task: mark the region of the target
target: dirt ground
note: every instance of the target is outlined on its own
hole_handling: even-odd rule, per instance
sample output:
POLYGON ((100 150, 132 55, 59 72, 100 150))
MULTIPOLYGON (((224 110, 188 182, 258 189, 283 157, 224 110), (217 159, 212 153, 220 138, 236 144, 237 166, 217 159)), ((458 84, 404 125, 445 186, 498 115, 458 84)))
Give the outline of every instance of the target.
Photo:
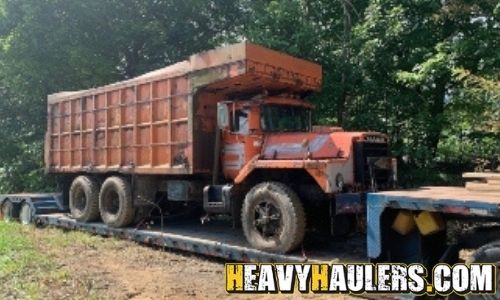
POLYGON ((72 298, 117 299, 219 299, 273 299, 309 299, 313 298, 328 299, 353 299, 348 296, 316 295, 253 295, 231 294, 226 293, 224 289, 224 265, 222 261, 211 260, 204 257, 181 253, 176 253, 152 248, 127 241, 97 237, 89 239, 79 237, 75 243, 70 237, 62 242, 48 239, 47 235, 75 234, 56 229, 33 229, 32 233, 42 251, 50 255, 52 261, 56 262, 64 273, 68 274, 66 282, 50 289, 48 297, 54 299, 72 298), (73 293, 75 287, 81 291, 77 294, 73 293))

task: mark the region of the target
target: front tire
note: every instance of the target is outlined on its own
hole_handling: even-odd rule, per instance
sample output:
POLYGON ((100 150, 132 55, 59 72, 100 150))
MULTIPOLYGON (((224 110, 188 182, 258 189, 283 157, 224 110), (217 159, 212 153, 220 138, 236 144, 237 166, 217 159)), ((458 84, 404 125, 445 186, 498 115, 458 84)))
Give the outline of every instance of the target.
POLYGON ((248 242, 255 248, 262 250, 279 253, 285 253, 295 249, 302 243, 305 234, 306 222, 304 209, 300 200, 295 192, 290 188, 284 184, 277 182, 265 182, 257 185, 248 192, 243 203, 241 219, 242 223, 243 231, 248 242))
POLYGON ((99 185, 98 181, 88 176, 78 176, 72 182, 69 193, 69 203, 71 215, 78 221, 83 222, 89 222, 96 221, 99 217, 98 197, 99 195, 99 185))
POLYGON ((123 178, 114 176, 106 179, 102 186, 99 196, 99 208, 102 220, 109 226, 114 227, 124 227, 129 225, 134 221, 135 211, 130 184, 123 178))

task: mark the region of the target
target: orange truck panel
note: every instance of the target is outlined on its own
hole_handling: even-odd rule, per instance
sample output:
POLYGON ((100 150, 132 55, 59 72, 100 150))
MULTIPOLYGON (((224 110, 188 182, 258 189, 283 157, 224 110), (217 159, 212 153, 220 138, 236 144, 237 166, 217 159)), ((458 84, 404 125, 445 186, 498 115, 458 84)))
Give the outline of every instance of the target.
POLYGON ((236 184, 243 183, 247 176, 252 173, 255 169, 305 169, 325 193, 333 193, 339 191, 335 183, 336 176, 341 173, 345 184, 351 185, 355 185, 354 170, 354 161, 353 144, 358 141, 365 140, 366 136, 387 138, 385 135, 374 132, 345 132, 338 128, 330 128, 329 130, 321 129, 319 133, 312 132, 296 133, 289 133, 285 132, 269 134, 266 136, 262 148, 262 153, 253 157, 244 165, 239 168, 237 172, 228 174, 233 178, 236 184))
POLYGON ((117 172, 144 174, 180 174, 209 173, 213 164, 214 139, 216 126, 216 103, 235 93, 253 93, 265 90, 286 90, 292 93, 297 92, 317 91, 321 88, 322 71, 319 65, 249 43, 242 43, 219 48, 194 55, 187 60, 132 79, 88 90, 53 94, 48 96, 48 130, 46 136, 45 157, 46 171, 50 173, 94 172, 117 172))

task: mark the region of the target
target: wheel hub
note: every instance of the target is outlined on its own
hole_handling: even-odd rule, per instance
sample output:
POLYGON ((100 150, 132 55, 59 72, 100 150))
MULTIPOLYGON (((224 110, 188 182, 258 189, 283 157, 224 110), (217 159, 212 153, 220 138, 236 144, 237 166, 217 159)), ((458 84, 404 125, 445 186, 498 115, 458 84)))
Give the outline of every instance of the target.
POLYGON ((274 204, 269 201, 263 201, 256 205, 255 210, 255 219, 254 224, 255 228, 259 234, 263 237, 267 239, 274 238, 279 236, 282 230, 282 222, 281 213, 279 209, 274 204))
POLYGON ((73 206, 76 211, 80 212, 84 211, 86 206, 87 200, 84 192, 82 191, 84 190, 79 190, 77 194, 73 203, 73 206))
POLYGON ((114 191, 109 191, 109 193, 107 195, 105 203, 105 209, 107 212, 108 213, 114 215, 118 213, 119 211, 120 206, 119 195, 114 191))

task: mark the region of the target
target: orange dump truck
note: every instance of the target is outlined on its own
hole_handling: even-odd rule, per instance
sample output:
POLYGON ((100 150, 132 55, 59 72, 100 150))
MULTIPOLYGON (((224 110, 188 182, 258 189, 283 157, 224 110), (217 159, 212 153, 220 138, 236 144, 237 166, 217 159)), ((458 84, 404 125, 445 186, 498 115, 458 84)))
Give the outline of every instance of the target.
POLYGON ((248 242, 256 248, 276 252, 287 252, 301 244, 307 228, 317 223, 337 224, 342 215, 354 213, 361 209, 364 191, 389 188, 395 181, 395 163, 388 155, 386 135, 372 132, 345 132, 339 128, 311 126, 311 112, 314 106, 304 98, 321 88, 322 70, 320 65, 249 43, 239 43, 196 54, 186 60, 132 79, 92 89, 48 95, 48 127, 45 150, 46 172, 59 175, 63 183, 64 197, 73 217, 82 222, 101 220, 109 226, 122 227, 130 225, 151 213, 158 206, 175 211, 187 207, 202 207, 206 215, 230 215, 235 225, 241 225, 248 242))

